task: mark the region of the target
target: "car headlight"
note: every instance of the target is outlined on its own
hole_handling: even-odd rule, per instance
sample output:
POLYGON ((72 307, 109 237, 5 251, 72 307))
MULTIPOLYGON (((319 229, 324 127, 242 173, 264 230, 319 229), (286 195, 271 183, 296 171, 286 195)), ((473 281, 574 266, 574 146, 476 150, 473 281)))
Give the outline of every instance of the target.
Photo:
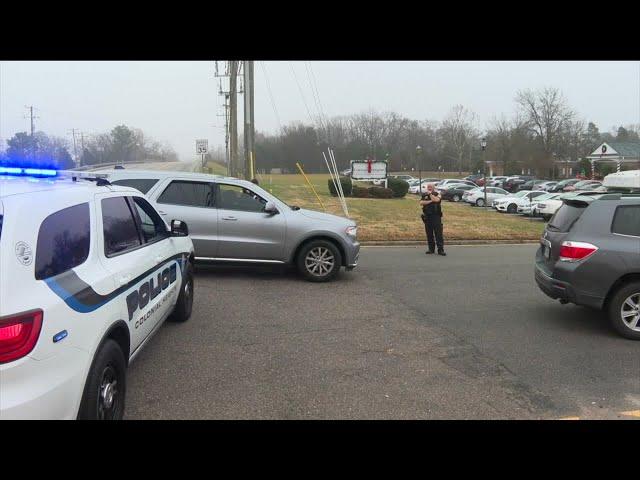
POLYGON ((357 226, 350 226, 349 228, 348 226, 345 232, 347 235, 354 239, 356 239, 357 235, 357 226))

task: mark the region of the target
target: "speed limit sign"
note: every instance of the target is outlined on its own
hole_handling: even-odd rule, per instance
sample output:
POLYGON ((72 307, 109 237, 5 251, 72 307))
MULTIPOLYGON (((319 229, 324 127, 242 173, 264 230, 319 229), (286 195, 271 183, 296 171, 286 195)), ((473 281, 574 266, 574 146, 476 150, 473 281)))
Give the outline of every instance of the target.
POLYGON ((196 140, 196 150, 197 154, 207 154, 208 152, 208 140, 204 139, 199 139, 201 140, 196 140))

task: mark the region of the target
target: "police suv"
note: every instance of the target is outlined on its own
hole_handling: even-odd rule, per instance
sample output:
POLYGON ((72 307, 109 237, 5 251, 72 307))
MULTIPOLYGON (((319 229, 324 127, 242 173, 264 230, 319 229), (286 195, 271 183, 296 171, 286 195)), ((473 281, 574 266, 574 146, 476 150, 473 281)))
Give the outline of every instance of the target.
POLYGON ((184 222, 172 219, 170 228, 137 189, 110 185, 104 178, 82 178, 80 173, 0 166, 0 419, 120 419, 124 415, 127 366, 167 317, 182 323, 191 316, 193 297, 193 245, 184 222))

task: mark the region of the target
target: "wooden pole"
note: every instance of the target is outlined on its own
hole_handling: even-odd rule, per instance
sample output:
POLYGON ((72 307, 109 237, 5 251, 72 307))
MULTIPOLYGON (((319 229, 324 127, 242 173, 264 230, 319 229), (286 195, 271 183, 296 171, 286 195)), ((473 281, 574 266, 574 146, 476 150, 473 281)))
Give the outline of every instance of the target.
POLYGON ((319 202, 324 211, 326 211, 326 209, 312 184, 304 172, 302 168, 298 162, 296 162, 296 165, 298 169, 303 176, 305 180, 312 190, 319 202))

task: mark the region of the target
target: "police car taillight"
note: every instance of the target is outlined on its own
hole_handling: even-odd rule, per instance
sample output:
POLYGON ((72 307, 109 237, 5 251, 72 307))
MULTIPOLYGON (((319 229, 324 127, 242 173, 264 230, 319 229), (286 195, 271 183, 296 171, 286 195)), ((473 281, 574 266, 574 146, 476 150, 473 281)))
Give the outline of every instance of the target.
POLYGON ((586 259, 598 250, 597 246, 584 242, 574 242, 566 241, 562 243, 559 254, 559 261, 574 262, 586 259))
POLYGON ((10 362, 23 357, 30 353, 33 349, 39 337, 42 325, 43 312, 39 309, 29 311, 7 316, 0 317, 0 364, 10 362))

